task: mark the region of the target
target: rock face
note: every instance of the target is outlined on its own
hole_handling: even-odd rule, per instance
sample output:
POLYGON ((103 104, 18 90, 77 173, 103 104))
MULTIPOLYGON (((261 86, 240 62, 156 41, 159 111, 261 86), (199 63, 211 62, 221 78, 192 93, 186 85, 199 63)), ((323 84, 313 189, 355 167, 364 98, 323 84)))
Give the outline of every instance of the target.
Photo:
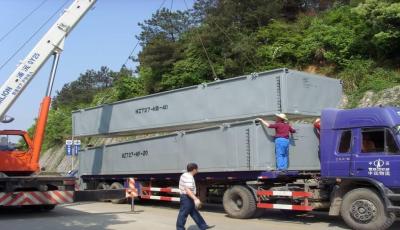
MULTIPOLYGON (((66 156, 65 146, 61 146, 59 147, 54 147, 49 149, 43 153, 41 158, 40 163, 41 167, 46 169, 42 173, 56 173, 65 174, 69 171, 73 169, 77 169, 78 165, 78 157, 74 157, 74 167, 72 167, 72 160, 71 156, 66 156)), ((119 137, 117 138, 94 138, 88 143, 95 146, 106 144, 110 144, 131 140, 134 138, 130 137, 119 137)))
POLYGON ((400 106, 400 86, 395 86, 397 87, 390 88, 379 92, 367 91, 364 96, 359 103, 358 107, 362 107, 383 106, 400 106))
POLYGON ((42 154, 42 156, 40 160, 40 164, 42 168, 46 169, 41 172, 46 173, 52 173, 56 172, 61 173, 65 173, 71 170, 71 157, 67 157, 66 155, 64 146, 60 146, 62 147, 57 147, 51 148, 42 154))
POLYGON ((342 109, 346 108, 349 102, 348 96, 344 94, 343 95, 341 99, 340 104, 339 103, 338 108, 342 109))

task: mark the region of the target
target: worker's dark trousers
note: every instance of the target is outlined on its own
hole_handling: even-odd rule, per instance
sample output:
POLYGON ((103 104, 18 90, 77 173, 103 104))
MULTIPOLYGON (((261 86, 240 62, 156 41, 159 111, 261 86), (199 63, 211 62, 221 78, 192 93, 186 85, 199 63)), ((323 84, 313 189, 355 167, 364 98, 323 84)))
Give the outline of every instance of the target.
POLYGON ((190 215, 200 230, 204 230, 208 227, 205 221, 199 212, 195 207, 194 201, 189 197, 186 195, 181 195, 180 198, 180 208, 177 220, 176 227, 177 230, 185 230, 185 226, 188 215, 190 215))

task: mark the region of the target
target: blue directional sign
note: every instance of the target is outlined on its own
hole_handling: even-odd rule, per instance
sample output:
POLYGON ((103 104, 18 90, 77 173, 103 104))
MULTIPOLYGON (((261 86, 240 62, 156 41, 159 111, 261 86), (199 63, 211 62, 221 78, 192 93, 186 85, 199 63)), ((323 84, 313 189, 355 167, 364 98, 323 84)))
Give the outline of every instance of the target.
POLYGON ((67 156, 72 156, 72 149, 73 141, 71 140, 66 140, 66 152, 67 156))
POLYGON ((77 156, 80 149, 81 143, 81 141, 79 140, 74 140, 74 155, 77 156))

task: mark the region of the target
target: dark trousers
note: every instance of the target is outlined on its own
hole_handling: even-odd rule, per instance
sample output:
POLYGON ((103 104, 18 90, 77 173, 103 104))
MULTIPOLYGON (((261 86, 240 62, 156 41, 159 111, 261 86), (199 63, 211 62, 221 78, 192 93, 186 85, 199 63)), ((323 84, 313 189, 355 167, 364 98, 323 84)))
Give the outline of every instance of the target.
POLYGON ((205 230, 207 226, 206 222, 205 221, 199 212, 195 207, 194 201, 189 197, 186 195, 181 195, 180 198, 180 208, 177 220, 176 227, 177 230, 185 230, 185 226, 188 215, 190 215, 199 228, 201 230, 205 230))

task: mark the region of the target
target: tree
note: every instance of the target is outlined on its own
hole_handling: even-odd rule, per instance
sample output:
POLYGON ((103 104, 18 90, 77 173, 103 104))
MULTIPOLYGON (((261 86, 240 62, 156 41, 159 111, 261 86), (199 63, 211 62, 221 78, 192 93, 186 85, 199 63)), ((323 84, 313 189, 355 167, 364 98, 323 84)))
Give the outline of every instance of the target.
POLYGON ((56 109, 59 107, 68 107, 72 109, 76 109, 82 104, 88 104, 92 101, 95 94, 105 88, 112 87, 113 77, 114 74, 109 68, 102 66, 99 71, 92 70, 88 70, 83 74, 75 81, 64 85, 61 90, 56 92, 56 96, 54 97, 52 106, 56 109))
POLYGON ((148 93, 153 93, 158 92, 162 90, 160 83, 163 74, 171 71, 173 67, 173 63, 180 59, 181 51, 179 44, 174 42, 162 39, 157 38, 143 48, 143 49, 139 54, 140 67, 139 72, 143 80, 144 89, 148 93))
POLYGON ((173 12, 165 8, 163 8, 152 15, 151 19, 147 20, 139 24, 142 30, 140 34, 137 38, 144 49, 139 53, 139 57, 138 59, 142 70, 139 69, 143 76, 143 85, 147 93, 153 93, 162 90, 160 84, 163 74, 172 70, 173 64, 175 62, 179 59, 181 51, 178 41, 182 35, 184 33, 191 27, 192 22, 188 11, 179 11, 173 12))
POLYGON ((151 19, 146 20, 142 23, 138 24, 142 30, 140 34, 137 38, 142 46, 144 46, 156 40, 164 40, 172 42, 176 42, 180 38, 181 34, 188 30, 192 24, 192 22, 190 19, 188 11, 178 11, 174 12, 165 8, 163 8, 152 15, 151 19))
POLYGON ((368 26, 368 30, 364 39, 368 39, 373 45, 375 57, 381 59, 392 59, 392 63, 397 63, 400 58, 400 4, 399 0, 366 0, 365 3, 360 4, 357 8, 354 9, 354 12, 361 16, 368 26))
POLYGON ((132 71, 125 68, 123 68, 119 71, 117 79, 114 84, 114 88, 116 92, 116 99, 118 100, 122 100, 131 98, 145 95, 145 93, 142 79, 133 76, 132 71))
POLYGON ((219 28, 215 28, 216 24, 223 28, 234 27, 238 28, 238 30, 246 30, 253 31, 260 27, 268 24, 271 19, 280 17, 281 11, 284 5, 284 1, 276 0, 267 1, 261 0, 241 0, 233 1, 211 0, 200 0, 195 3, 193 15, 198 19, 202 19, 202 23, 208 24, 217 30, 219 28))

